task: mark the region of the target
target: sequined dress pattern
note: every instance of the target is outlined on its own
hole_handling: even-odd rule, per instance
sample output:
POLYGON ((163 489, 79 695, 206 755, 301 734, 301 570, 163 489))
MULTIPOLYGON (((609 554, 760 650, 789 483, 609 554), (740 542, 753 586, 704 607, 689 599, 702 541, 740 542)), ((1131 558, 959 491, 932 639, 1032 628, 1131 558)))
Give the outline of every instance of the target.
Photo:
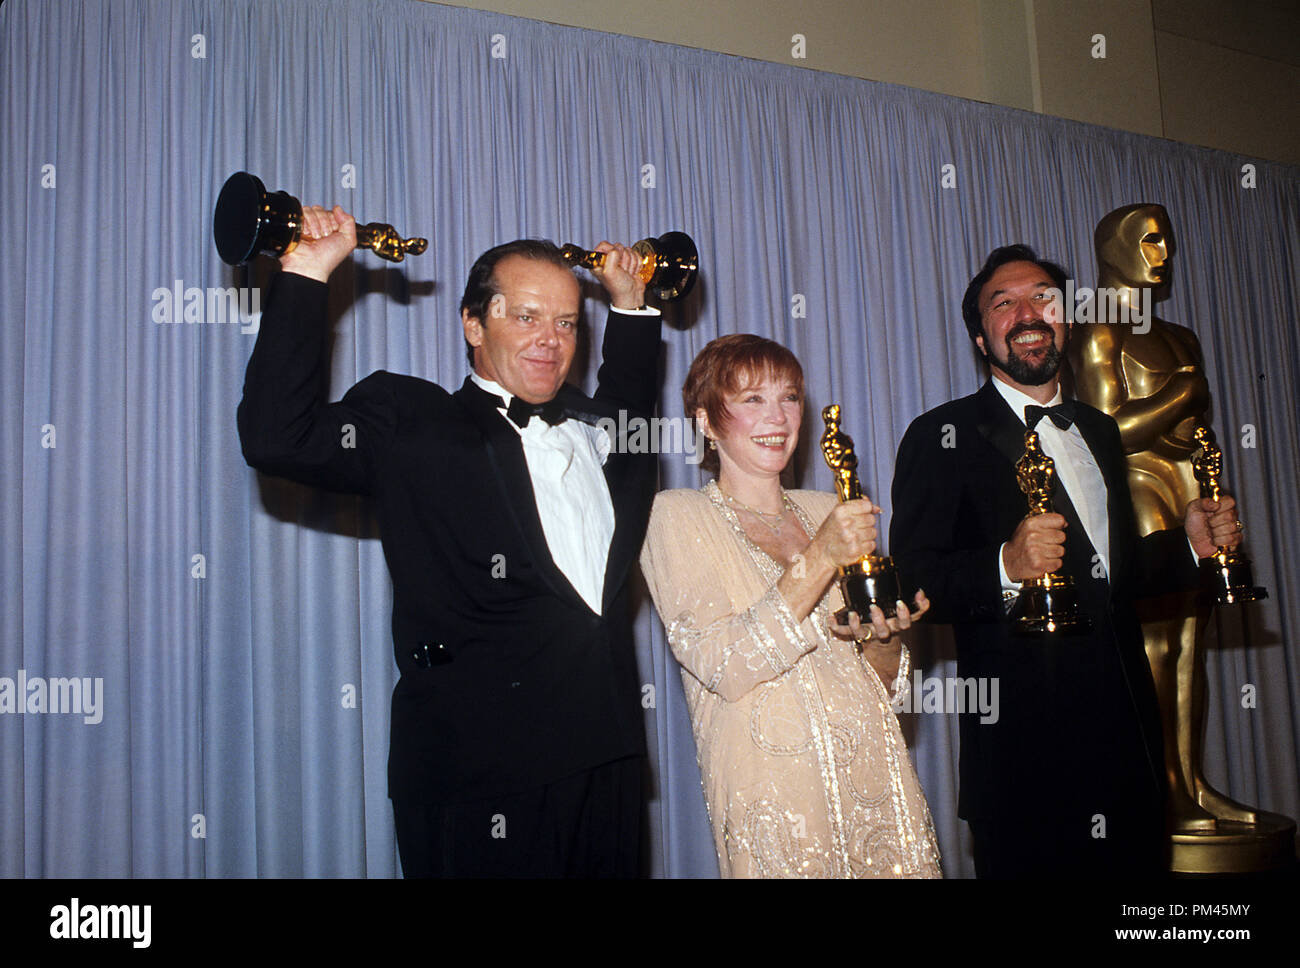
MULTIPOLYGON (((939 856, 930 813, 891 705, 893 697, 852 643, 839 640, 828 631, 830 613, 843 605, 836 584, 802 623, 797 621, 775 587, 784 569, 748 538, 715 481, 700 490, 667 490, 657 495, 640 563, 672 649, 680 665, 721 873, 725 877, 939 877, 939 856)), ((805 531, 812 536, 836 503, 833 494, 789 490, 788 496, 805 531)), ((905 649, 897 683, 908 681, 908 658, 905 649)))

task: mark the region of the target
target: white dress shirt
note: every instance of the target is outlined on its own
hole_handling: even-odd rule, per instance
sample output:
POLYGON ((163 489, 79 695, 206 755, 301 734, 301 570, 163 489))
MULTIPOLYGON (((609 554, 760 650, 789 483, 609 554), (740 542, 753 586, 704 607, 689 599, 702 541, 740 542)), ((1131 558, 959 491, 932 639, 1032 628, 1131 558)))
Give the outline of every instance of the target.
POLYGON ((555 564, 595 614, 601 614, 605 571, 615 522, 612 501, 601 469, 611 450, 611 440, 605 430, 571 418, 553 427, 535 416, 522 428, 504 416, 513 395, 496 383, 473 373, 470 378, 485 391, 499 397, 504 403, 498 408, 508 425, 519 433, 545 539, 555 564))
MULTIPOLYGON (((1107 488, 1100 470, 1076 423, 1063 431, 1045 415, 1035 426, 1043 452, 1054 461, 1057 478, 1072 504, 1096 553, 1104 578, 1109 576, 1109 542, 1107 504, 1107 488)), ((1044 405, 993 376, 992 384, 1024 425, 1026 405, 1054 406, 1062 402, 1063 397, 1059 385, 1053 399, 1044 405)), ((1021 583, 1010 580, 1006 572, 1003 557, 1004 543, 998 552, 998 566, 1003 591, 1018 593, 1021 583)))

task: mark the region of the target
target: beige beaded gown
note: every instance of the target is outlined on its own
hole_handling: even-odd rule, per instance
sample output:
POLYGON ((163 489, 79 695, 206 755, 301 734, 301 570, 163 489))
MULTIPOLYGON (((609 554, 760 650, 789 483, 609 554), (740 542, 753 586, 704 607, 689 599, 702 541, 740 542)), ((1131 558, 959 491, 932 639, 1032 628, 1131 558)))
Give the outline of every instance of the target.
MULTIPOLYGON (((721 873, 725 877, 939 877, 939 856, 928 808, 891 705, 893 698, 852 642, 839 640, 829 632, 830 612, 843 605, 836 583, 804 622, 797 622, 775 586, 784 569, 748 538, 714 481, 699 490, 671 490, 657 494, 641 559, 642 569, 682 673, 721 873)), ((813 491, 786 491, 805 532, 812 536, 836 503, 834 495, 813 491)), ((907 682, 908 660, 905 648, 897 682, 907 682)))

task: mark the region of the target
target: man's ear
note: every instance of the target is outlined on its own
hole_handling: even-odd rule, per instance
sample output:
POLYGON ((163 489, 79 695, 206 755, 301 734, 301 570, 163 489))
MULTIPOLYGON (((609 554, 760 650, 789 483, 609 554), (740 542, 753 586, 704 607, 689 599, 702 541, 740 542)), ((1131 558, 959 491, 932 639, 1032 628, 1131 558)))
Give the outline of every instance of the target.
POLYGON ((465 338, 470 345, 477 348, 483 344, 483 328, 479 319, 470 315, 467 309, 462 309, 462 323, 465 338))
POLYGON ((986 348, 983 334, 982 333, 975 336, 975 342, 982 356, 986 358, 989 356, 986 348))

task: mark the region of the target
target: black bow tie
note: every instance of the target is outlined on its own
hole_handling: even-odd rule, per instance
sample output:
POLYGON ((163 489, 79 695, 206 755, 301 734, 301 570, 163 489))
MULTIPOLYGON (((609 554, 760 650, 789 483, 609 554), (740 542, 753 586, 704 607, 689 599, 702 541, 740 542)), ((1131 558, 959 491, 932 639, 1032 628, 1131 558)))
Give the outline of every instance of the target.
POLYGON ((531 404, 515 395, 508 406, 506 414, 509 419, 522 429, 527 426, 532 416, 538 416, 549 425, 554 426, 563 422, 566 418, 563 405, 556 398, 541 404, 531 404))
POLYGON ((1028 428, 1032 431, 1043 416, 1047 416, 1060 430, 1067 430, 1075 420, 1075 408, 1072 401, 1064 401, 1060 404, 1049 407, 1044 407, 1030 404, 1025 407, 1025 421, 1028 428))

